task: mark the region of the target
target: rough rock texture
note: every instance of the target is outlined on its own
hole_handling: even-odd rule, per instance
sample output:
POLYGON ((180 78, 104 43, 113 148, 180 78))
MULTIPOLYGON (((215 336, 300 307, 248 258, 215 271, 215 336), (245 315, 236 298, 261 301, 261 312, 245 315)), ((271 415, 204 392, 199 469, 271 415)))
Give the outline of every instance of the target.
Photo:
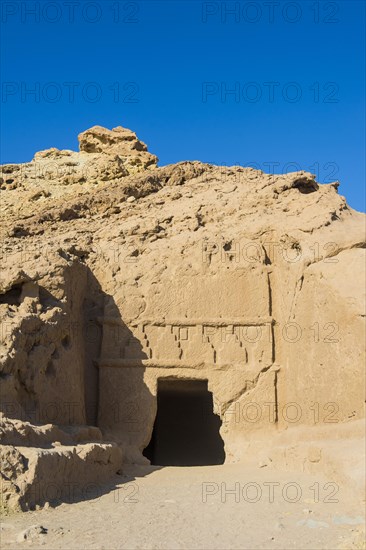
MULTIPOLYGON (((1 437, 5 455, 6 500, 24 507, 37 503, 37 498, 27 497, 41 468, 46 485, 51 471, 66 461, 74 474, 88 470, 90 477, 113 473, 120 469, 122 458, 127 462, 144 462, 142 452, 149 442, 156 413, 157 379, 168 378, 207 379, 221 423, 227 461, 246 460, 248 454, 278 443, 291 455, 294 466, 321 463, 322 457, 313 457, 311 444, 315 429, 322 427, 322 437, 337 441, 337 428, 342 425, 342 438, 359 437, 358 421, 364 417, 365 265, 365 216, 349 208, 344 198, 338 194, 338 182, 327 185, 318 184, 312 174, 301 172, 273 176, 251 168, 215 166, 194 161, 161 167, 132 131, 119 127, 110 131, 97 126, 79 135, 80 153, 50 149, 37 154, 29 164, 2 166, 0 314, 0 370, 3 423, 1 437), (285 434, 301 430, 301 445, 285 434), (19 480, 26 482, 26 490, 19 490, 19 480)), ((61 466, 60 483, 69 479, 69 468, 61 466)))

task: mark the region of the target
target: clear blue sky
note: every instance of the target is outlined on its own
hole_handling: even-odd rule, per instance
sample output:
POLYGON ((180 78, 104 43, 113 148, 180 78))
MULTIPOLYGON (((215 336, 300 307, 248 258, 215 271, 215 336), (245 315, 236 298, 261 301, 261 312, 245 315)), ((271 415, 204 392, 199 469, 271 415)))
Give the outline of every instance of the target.
POLYGON ((252 165, 272 172, 293 171, 297 167, 317 173, 320 183, 340 179, 340 191, 354 208, 365 211, 365 4, 363 0, 334 2, 316 1, 203 2, 195 0, 100 1, 2 1, 2 84, 1 162, 5 163, 30 161, 36 151, 51 147, 77 149, 77 134, 95 124, 110 127, 121 125, 133 129, 159 158, 161 165, 187 159, 223 164, 252 165))

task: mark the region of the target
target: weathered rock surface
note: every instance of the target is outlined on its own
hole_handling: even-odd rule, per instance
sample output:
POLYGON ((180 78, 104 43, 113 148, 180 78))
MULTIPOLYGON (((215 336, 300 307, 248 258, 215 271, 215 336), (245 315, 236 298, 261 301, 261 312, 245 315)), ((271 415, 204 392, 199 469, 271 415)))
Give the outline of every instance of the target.
MULTIPOLYGON (((31 163, 2 166, 1 199, 0 361, 2 413, 1 441, 6 458, 7 502, 25 507, 38 502, 28 496, 40 473, 46 485, 59 468, 58 484, 88 471, 88 480, 118 471, 123 461, 141 462, 154 425, 158 378, 206 379, 222 422, 221 430, 227 461, 245 460, 249 442, 256 451, 290 430, 322 427, 323 431, 337 424, 353 429, 354 422, 364 418, 365 264, 365 216, 349 208, 344 198, 338 194, 338 183, 319 185, 312 174, 301 172, 273 176, 251 168, 214 166, 195 161, 161 167, 134 133, 121 127, 109 130, 96 126, 79 135, 80 153, 53 149, 37 153, 31 163), (19 481, 25 482, 25 491, 19 491, 19 481)), ((298 463, 304 463, 302 451, 300 446, 298 463)))
POLYGON ((2 468, 1 475, 1 499, 4 507, 23 510, 34 509, 36 505, 43 505, 47 503, 54 505, 66 501, 71 503, 97 495, 103 491, 103 483, 110 480, 121 466, 121 450, 114 444, 92 443, 73 445, 60 445, 57 440, 49 448, 7 445, 2 445, 0 451, 2 468))

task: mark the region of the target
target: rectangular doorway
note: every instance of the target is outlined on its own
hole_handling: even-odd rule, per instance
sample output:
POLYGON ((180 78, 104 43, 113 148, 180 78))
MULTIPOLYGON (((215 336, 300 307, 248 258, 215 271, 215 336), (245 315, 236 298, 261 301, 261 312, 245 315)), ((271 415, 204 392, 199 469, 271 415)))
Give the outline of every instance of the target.
POLYGON ((150 460, 151 464, 165 466, 194 466, 222 464, 225 459, 224 444, 219 432, 221 421, 220 417, 214 414, 212 393, 208 391, 208 380, 163 379, 159 379, 157 393, 157 414, 154 425, 151 441, 144 451, 144 455, 150 460))

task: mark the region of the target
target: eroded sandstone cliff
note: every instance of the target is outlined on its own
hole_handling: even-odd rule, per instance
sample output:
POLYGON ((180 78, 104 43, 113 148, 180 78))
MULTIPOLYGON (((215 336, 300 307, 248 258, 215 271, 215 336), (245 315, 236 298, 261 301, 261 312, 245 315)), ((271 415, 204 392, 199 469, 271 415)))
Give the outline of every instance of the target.
POLYGON ((310 441, 346 438, 344 425, 359 439, 359 421, 363 418, 364 388, 365 286, 365 216, 349 208, 338 190, 338 183, 320 184, 306 171, 274 176, 251 168, 214 166, 196 161, 158 167, 157 160, 133 132, 120 127, 110 130, 96 126, 79 135, 80 152, 51 149, 37 153, 31 163, 2 166, 1 189, 1 223, 0 334, 1 427, 3 494, 4 504, 24 508, 52 500, 44 488, 54 480, 59 489, 53 499, 64 499, 66 482, 102 481, 121 469, 123 462, 147 461, 141 454, 150 441, 155 417, 158 379, 206 379, 220 420, 227 461, 244 460, 278 444, 274 457, 283 462, 311 468, 323 460, 321 444, 304 448, 303 438, 292 435, 313 430, 310 441))

